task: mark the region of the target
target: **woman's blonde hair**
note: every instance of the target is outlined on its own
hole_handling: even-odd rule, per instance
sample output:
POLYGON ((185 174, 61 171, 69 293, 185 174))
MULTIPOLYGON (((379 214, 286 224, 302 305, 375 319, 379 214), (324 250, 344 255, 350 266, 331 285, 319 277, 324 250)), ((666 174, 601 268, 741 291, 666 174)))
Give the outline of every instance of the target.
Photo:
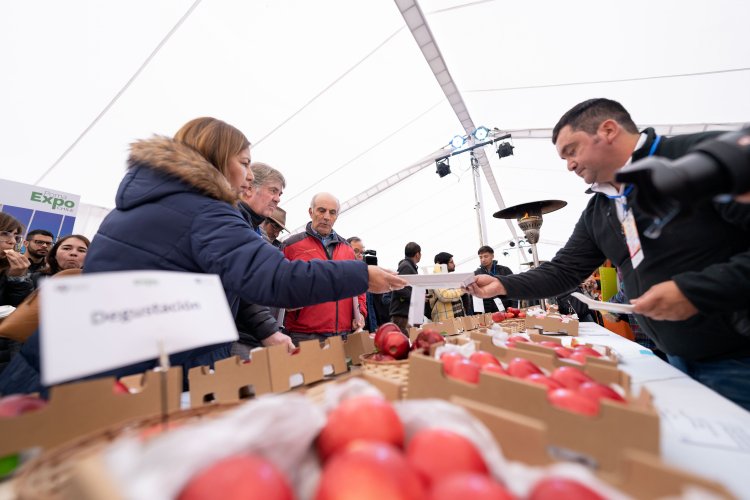
POLYGON ((195 118, 184 125, 174 136, 175 140, 196 150, 222 173, 226 177, 228 177, 228 165, 231 158, 250 146, 250 142, 240 130, 220 120, 209 117, 195 118))

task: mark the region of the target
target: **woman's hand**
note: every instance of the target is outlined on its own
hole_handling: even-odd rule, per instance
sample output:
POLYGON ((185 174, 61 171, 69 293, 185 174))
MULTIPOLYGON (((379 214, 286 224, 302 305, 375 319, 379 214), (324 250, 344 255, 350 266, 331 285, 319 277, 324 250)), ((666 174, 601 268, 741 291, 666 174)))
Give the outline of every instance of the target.
POLYGON ((22 276, 26 274, 30 265, 29 259, 24 255, 12 250, 5 250, 6 256, 9 263, 9 267, 7 273, 8 276, 22 276))

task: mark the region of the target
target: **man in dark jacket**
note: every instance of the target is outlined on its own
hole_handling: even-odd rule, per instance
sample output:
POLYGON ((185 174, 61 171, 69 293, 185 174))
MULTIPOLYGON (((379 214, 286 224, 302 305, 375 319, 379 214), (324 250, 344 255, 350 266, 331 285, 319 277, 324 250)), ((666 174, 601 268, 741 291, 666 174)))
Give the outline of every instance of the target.
POLYGON ((54 237, 52 233, 43 229, 36 229, 28 232, 24 245, 26 251, 26 255, 30 261, 30 265, 28 271, 30 274, 40 271, 46 267, 46 258, 54 243, 54 237))
MULTIPOLYGON (((318 193, 312 199, 309 211, 311 222, 307 224, 305 231, 291 236, 282 243, 281 250, 290 261, 301 260, 305 261, 324 260, 346 261, 355 260, 355 254, 350 244, 334 231, 333 227, 337 219, 340 206, 337 198, 328 193, 318 193)), ((285 318, 285 328, 296 344, 304 340, 323 340, 332 336, 343 336, 360 329, 364 326, 367 310, 365 293, 335 301, 327 302, 287 311, 285 318), (355 305, 359 314, 355 316, 355 305)))
MULTIPOLYGON (((480 265, 474 272, 475 275, 486 274, 493 276, 506 276, 514 274, 509 267, 498 264, 494 257, 494 249, 487 244, 479 248, 478 253, 480 261, 480 265)), ((499 310, 493 299, 496 298, 500 299, 500 297, 494 297, 483 299, 485 313, 493 313, 499 310)), ((511 299, 503 298, 502 303, 505 308, 516 306, 517 302, 511 299)))
MULTIPOLYGON (((403 333, 407 335, 409 326, 408 320, 411 295, 411 287, 405 287, 403 289, 391 292, 390 313, 392 322, 399 326, 403 333)), ((421 248, 416 242, 409 242, 405 247, 405 258, 399 262, 397 271, 399 275, 418 274, 418 269, 417 265, 421 258, 421 248)))
POLYGON ((651 127, 640 133, 627 112, 619 103, 605 99, 593 99, 579 104, 565 114, 553 130, 553 142, 569 169, 589 183, 594 194, 580 218, 569 240, 552 261, 528 272, 495 280, 481 277, 470 291, 484 297, 501 294, 519 298, 554 296, 577 285, 608 257, 621 272, 625 293, 634 300, 637 321, 643 330, 668 357, 671 364, 743 407, 750 410, 750 312, 746 299, 729 301, 724 298, 745 286, 750 269, 747 250, 750 246, 750 206, 737 203, 717 203, 712 200, 696 201, 689 209, 681 212, 664 227, 659 238, 652 239, 643 235, 653 222, 637 205, 632 187, 614 183, 615 173, 626 164, 653 155, 674 159, 684 155, 696 144, 716 137, 719 133, 705 133, 671 137, 658 136, 651 127))

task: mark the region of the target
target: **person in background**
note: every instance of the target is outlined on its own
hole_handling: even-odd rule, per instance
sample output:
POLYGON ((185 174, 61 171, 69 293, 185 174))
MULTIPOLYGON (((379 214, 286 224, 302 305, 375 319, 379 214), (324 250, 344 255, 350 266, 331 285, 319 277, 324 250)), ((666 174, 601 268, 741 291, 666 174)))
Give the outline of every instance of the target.
POLYGON ((677 213, 662 230, 658 238, 647 237, 648 229, 662 227, 638 206, 633 187, 616 182, 616 173, 630 163, 652 155, 673 159, 683 157, 694 146, 718 136, 720 131, 667 137, 658 135, 652 127, 640 132, 627 111, 619 102, 598 98, 579 103, 564 114, 553 130, 552 139, 560 157, 567 162, 568 170, 583 178, 594 193, 565 245, 551 261, 520 275, 496 278, 480 276, 469 288, 471 292, 483 297, 501 294, 519 298, 548 297, 570 290, 608 258, 622 274, 622 285, 634 308, 637 322, 645 334, 666 354, 670 364, 746 409, 750 410, 750 309, 746 296, 735 292, 747 287, 750 270, 750 206, 733 201, 720 203, 712 199, 696 200, 689 210, 677 213))
MULTIPOLYGON (((0 213, 0 306, 18 306, 33 290, 33 285, 28 274, 30 263, 29 259, 16 251, 23 240, 22 234, 24 229, 21 223, 13 217, 4 213, 0 213)), ((21 348, 21 344, 11 339, 0 337, 0 374, 4 371, 12 359, 21 348)))
MULTIPOLYGON (((118 189, 114 208, 101 224, 88 253, 84 273, 137 270, 162 270, 214 274, 219 275, 231 313, 236 314, 240 298, 250 303, 287 307, 297 307, 355 296, 369 289, 383 291, 404 286, 406 282, 388 271, 356 261, 287 261, 280 252, 262 239, 241 215, 237 207, 240 192, 248 187, 245 180, 250 162, 250 143, 241 131, 219 119, 206 117, 190 120, 171 138, 160 136, 135 142, 131 146, 127 172, 118 189)), ((29 339, 0 376, 0 394, 37 392, 44 389, 40 382, 40 344, 38 330, 29 339)), ((230 343, 222 343, 171 354, 170 363, 183 369, 185 387, 189 368, 210 364, 229 355, 230 343)), ((91 376, 122 376, 141 373, 156 366, 157 360, 153 359, 91 376)))
POLYGON ((266 235, 269 242, 275 247, 280 248, 282 244, 278 237, 282 230, 288 231, 285 226, 286 222, 286 211, 277 206, 272 215, 266 217, 265 221, 261 225, 261 229, 266 235))
MULTIPOLYGON (((494 249, 487 244, 479 248, 478 253, 480 265, 474 272, 475 275, 486 274, 493 276, 505 276, 514 274, 510 268, 499 264, 494 258, 494 249)), ((502 300, 503 305, 506 309, 509 307, 516 307, 517 302, 512 299, 497 297, 483 299, 484 309, 485 313, 497 312, 499 310, 493 299, 497 298, 502 300)))
MULTIPOLYGON (((247 171, 245 182, 246 188, 241 191, 239 205, 240 213, 257 234, 270 243, 272 243, 262 226, 268 216, 276 210, 286 184, 284 174, 267 164, 254 161, 247 171)), ((278 310, 264 305, 256 304, 240 299, 234 322, 239 334, 238 342, 233 342, 230 353, 247 360, 251 350, 258 347, 266 347, 279 344, 285 345, 290 353, 295 349, 291 339, 283 333, 277 320, 278 310)))
MULTIPOLYGON (((281 249, 285 257, 292 261, 302 260, 307 261, 321 260, 336 261, 350 261, 362 262, 355 255, 352 246, 333 229, 338 216, 340 205, 338 199, 329 193, 317 193, 312 198, 309 210, 310 221, 307 225, 305 231, 292 235, 284 241, 281 249)), ((365 293, 335 301, 322 303, 293 310, 288 310, 285 316, 285 329, 297 346, 300 341, 316 339, 322 341, 331 336, 341 336, 345 338, 349 333, 359 330, 364 326, 367 313, 365 293), (355 307, 359 314, 359 319, 355 315, 355 307)))
MULTIPOLYGON (((383 294, 367 292, 366 297, 367 310, 366 325, 368 331, 375 332, 380 324, 389 321, 387 307, 382 300, 383 294)), ((356 259, 359 260, 364 260, 365 254, 365 246, 361 238, 354 236, 346 239, 352 248, 356 259)), ((371 257, 376 259, 376 257, 372 256, 371 257)))
POLYGON ((29 231, 24 242, 25 253, 30 261, 29 273, 34 273, 42 270, 46 265, 46 257, 54 243, 54 235, 49 231, 42 229, 37 229, 29 231))
MULTIPOLYGON (((397 325, 405 335, 408 335, 409 324, 408 320, 411 295, 411 287, 407 286, 397 291, 391 292, 390 309, 391 322, 397 325)), ((397 271, 399 275, 419 274, 417 265, 421 259, 421 248, 416 242, 410 242, 406 244, 404 253, 406 257, 399 262, 397 271)))
MULTIPOLYGON (((436 322, 448 320, 465 315, 465 310, 463 305, 462 298, 466 293, 465 289, 459 288, 451 289, 443 288, 433 290, 429 302, 432 322, 436 322)), ((434 263, 439 266, 445 264, 447 267, 447 272, 451 273, 455 271, 455 265, 452 254, 445 252, 440 252, 434 256, 434 263)))
POLYGON ((84 263, 90 244, 89 239, 82 235, 75 234, 62 237, 53 245, 47 256, 47 271, 42 271, 42 275, 53 275, 63 270, 70 269, 83 269, 84 263))

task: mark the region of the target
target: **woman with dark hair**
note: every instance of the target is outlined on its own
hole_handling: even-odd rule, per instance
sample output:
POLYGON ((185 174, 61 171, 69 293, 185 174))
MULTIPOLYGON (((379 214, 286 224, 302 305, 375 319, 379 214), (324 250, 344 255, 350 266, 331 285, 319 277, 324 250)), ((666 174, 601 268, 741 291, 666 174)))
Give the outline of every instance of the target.
MULTIPOLYGON (((0 213, 0 306, 16 306, 22 302, 24 298, 32 292, 33 286, 27 272, 30 262, 26 257, 18 252, 18 248, 23 240, 23 225, 13 217, 4 213, 0 213)), ((0 337, 0 374, 20 348, 20 344, 10 339, 0 337)))
POLYGON ((82 269, 87 252, 91 242, 84 235, 69 235, 61 238, 52 246, 46 258, 47 265, 44 270, 32 274, 31 278, 35 289, 39 284, 39 280, 49 276, 54 275, 63 270, 72 269, 82 269))
MULTIPOLYGON (((84 273, 136 270, 165 270, 216 274, 220 277, 230 309, 235 316, 241 298, 249 303, 292 308, 357 296, 369 288, 380 293, 406 285, 401 278, 383 269, 356 261, 289 261, 275 248, 263 241, 243 217, 237 207, 240 192, 248 188, 246 179, 250 158, 250 142, 238 129, 214 118, 198 118, 187 123, 171 138, 160 136, 132 143, 127 172, 116 194, 116 206, 103 221, 88 253, 84 273)), ((34 333, 14 361, 19 370, 12 365, 0 379, 0 393, 39 391, 39 334, 34 333)), ((172 365, 182 365, 185 377, 190 367, 210 364, 229 355, 230 343, 189 350, 171 356, 172 365)), ((142 372, 156 365, 156 359, 106 373, 117 376, 142 372)))

